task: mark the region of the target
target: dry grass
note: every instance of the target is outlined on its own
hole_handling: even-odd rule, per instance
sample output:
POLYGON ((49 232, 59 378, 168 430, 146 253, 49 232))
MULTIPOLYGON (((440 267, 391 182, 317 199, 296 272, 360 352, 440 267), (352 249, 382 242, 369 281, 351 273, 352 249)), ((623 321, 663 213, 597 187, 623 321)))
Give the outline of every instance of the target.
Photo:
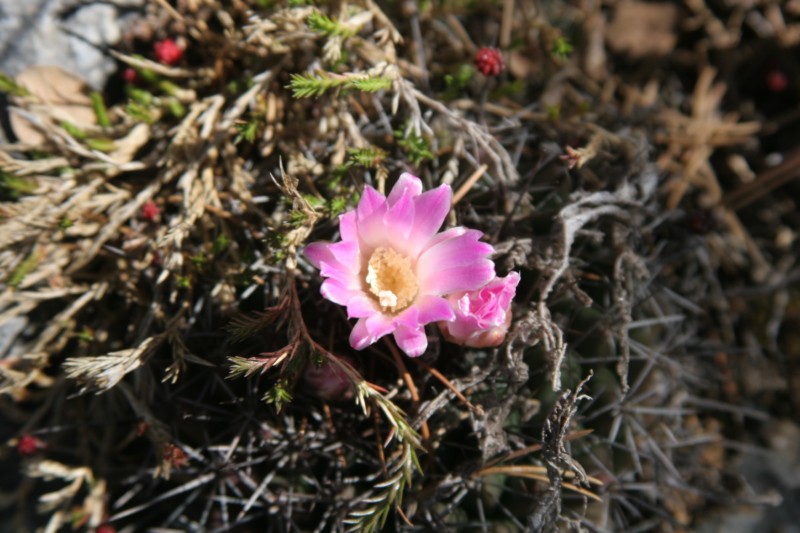
POLYGON ((1 461, 11 475, 0 498, 15 530, 93 528, 110 521, 118 530, 168 529, 189 531, 500 530, 685 531, 700 527, 710 510, 766 501, 750 490, 733 467, 738 453, 767 444, 752 434, 769 419, 791 417, 781 405, 800 405, 797 386, 784 369, 796 369, 796 289, 796 184, 789 164, 768 168, 765 156, 796 144, 795 115, 768 107, 762 88, 753 89, 719 64, 732 48, 743 72, 771 49, 784 58, 800 33, 800 15, 794 3, 738 6, 695 0, 660 27, 664 37, 645 59, 602 31, 630 2, 602 2, 591 8, 555 1, 535 8, 526 2, 385 4, 364 0, 314 7, 297 2, 158 1, 149 3, 141 23, 152 37, 128 37, 114 57, 139 71, 139 82, 117 101, 109 91, 108 126, 67 125, 33 94, 7 89, 11 106, 30 117, 46 142, 0 146, 0 325, 23 324, 0 363, 0 408, 7 445, 1 461), (443 343, 431 328, 429 352, 416 364, 398 356, 393 345, 380 343, 358 354, 346 342, 350 326, 342 310, 319 297, 319 276, 298 252, 307 241, 334 238, 337 214, 354 205, 365 183, 385 190, 402 170, 417 173, 428 186, 449 182, 456 192, 450 220, 483 230, 497 249, 498 272, 521 271, 512 332, 505 347, 474 351, 443 343), (303 369, 322 362, 335 365, 353 382, 355 402, 324 403, 302 384, 303 369), (477 45, 502 44, 509 71, 491 80, 468 70, 477 45), (175 37, 186 47, 184 62, 172 68, 147 59, 154 38, 175 37), (20 457, 20 440, 30 435, 42 442, 37 452, 20 457))

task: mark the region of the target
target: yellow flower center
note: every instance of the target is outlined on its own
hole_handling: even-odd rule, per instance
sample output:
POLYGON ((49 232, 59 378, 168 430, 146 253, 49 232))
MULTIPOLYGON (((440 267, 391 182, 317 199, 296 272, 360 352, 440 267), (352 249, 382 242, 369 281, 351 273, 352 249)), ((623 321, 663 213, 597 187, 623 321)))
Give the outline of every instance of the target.
POLYGON ((366 281, 370 291, 376 298, 383 310, 396 313, 405 309, 413 302, 417 295, 419 287, 411 260, 407 257, 390 248, 379 247, 373 252, 368 261, 366 281))

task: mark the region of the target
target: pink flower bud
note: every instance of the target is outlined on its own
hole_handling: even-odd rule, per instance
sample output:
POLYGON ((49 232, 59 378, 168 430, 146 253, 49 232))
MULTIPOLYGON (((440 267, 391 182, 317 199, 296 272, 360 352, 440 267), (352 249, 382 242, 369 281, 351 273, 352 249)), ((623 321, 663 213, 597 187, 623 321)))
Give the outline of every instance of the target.
POLYGON ((353 388, 351 383, 344 371, 334 364, 326 362, 318 365, 313 362, 307 365, 303 378, 305 386, 314 394, 324 401, 345 400, 353 399, 353 388))
POLYGON ((516 272, 511 272, 504 278, 496 277, 481 288, 476 290, 452 295, 448 298, 455 312, 455 320, 437 323, 446 340, 462 345, 478 348, 498 346, 503 342, 511 322, 512 314, 509 308, 521 276, 516 272))

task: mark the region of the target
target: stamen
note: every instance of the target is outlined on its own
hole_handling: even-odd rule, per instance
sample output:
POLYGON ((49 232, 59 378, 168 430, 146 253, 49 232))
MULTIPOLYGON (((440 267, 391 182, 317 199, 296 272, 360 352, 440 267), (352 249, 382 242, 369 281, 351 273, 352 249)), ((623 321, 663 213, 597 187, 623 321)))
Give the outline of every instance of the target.
POLYGON ((419 287, 410 259, 391 248, 379 247, 373 252, 368 262, 367 275, 365 280, 371 293, 376 297, 383 310, 396 313, 405 309, 415 300, 419 287))

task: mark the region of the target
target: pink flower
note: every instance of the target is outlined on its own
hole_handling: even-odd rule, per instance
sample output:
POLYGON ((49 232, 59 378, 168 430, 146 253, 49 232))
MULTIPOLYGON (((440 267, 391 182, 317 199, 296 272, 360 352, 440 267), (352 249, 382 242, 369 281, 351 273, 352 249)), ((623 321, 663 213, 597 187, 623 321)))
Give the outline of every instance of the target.
POLYGON ((427 347, 424 325, 434 322, 451 320, 456 316, 445 296, 453 293, 478 289, 494 277, 494 264, 488 257, 493 251, 491 245, 478 241, 483 236, 480 231, 458 227, 437 233, 449 211, 452 192, 447 184, 423 193, 421 179, 404 172, 386 198, 372 187, 366 187, 357 208, 340 216, 341 241, 332 244, 314 243, 307 246, 304 253, 325 279, 320 290, 324 297, 347 308, 348 317, 358 319, 350 335, 350 345, 360 351, 391 332, 399 347, 408 355, 414 357, 421 355, 427 347))
POLYGON ((352 399, 354 393, 352 384, 344 371, 333 363, 324 363, 319 365, 312 363, 306 367, 303 377, 306 387, 324 401, 343 400, 347 400, 352 399))
POLYGON ((439 326, 446 339, 455 343, 477 348, 497 346, 503 342, 511 322, 510 305, 521 277, 517 272, 511 272, 504 278, 495 278, 478 290, 451 295, 449 299, 455 312, 455 320, 448 322, 440 322, 439 326))

